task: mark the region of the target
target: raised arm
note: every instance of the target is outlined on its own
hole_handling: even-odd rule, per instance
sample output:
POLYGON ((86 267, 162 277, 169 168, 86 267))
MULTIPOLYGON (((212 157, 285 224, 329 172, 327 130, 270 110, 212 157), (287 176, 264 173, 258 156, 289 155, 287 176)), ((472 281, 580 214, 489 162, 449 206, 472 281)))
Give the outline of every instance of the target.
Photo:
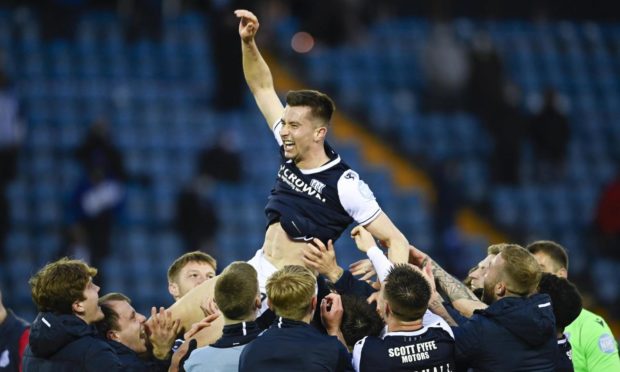
POLYGON ((364 227, 372 234, 372 236, 381 241, 388 247, 388 258, 394 263, 407 263, 409 256, 409 244, 407 239, 393 223, 386 214, 382 212, 377 218, 364 227))
POLYGON ((281 119, 284 108, 276 93, 273 82, 273 78, 268 66, 259 51, 255 41, 255 36, 259 27, 259 23, 257 17, 251 12, 247 10, 236 10, 235 15, 240 18, 239 33, 241 38, 243 71, 247 83, 254 97, 258 107, 265 118, 269 127, 272 128, 275 123, 281 119))
MULTIPOLYGON (((479 300, 467 286, 448 273, 429 256, 413 246, 409 246, 409 262, 419 267, 426 268, 430 266, 431 270, 427 271, 427 275, 432 276, 438 288, 443 292, 454 308, 460 312, 464 316, 468 318, 472 316, 474 311, 478 309, 483 309, 488 306, 479 300)), ((436 296, 435 300, 439 300, 436 296)))
POLYGON ((448 273, 434 261, 431 261, 432 271, 437 284, 445 294, 454 307, 463 315, 466 317, 471 317, 476 309, 483 309, 487 307, 487 305, 480 301, 473 293, 470 289, 461 282, 448 273))

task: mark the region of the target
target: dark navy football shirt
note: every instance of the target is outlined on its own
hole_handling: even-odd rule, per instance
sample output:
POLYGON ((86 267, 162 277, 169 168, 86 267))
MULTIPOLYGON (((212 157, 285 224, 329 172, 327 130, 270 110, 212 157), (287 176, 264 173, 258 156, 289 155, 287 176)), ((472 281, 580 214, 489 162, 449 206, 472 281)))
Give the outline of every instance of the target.
POLYGON ((265 208, 268 224, 280 222, 283 228, 292 239, 306 241, 317 238, 325 242, 330 239, 335 241, 353 221, 362 225, 367 225, 380 215, 381 210, 372 192, 366 183, 360 179, 359 175, 349 167, 329 145, 325 142, 325 150, 330 160, 322 166, 312 169, 299 169, 292 160, 284 158, 284 151, 279 133, 283 123, 281 119, 273 128, 275 138, 280 146, 281 164, 278 171, 275 184, 265 208))
POLYGON ((357 342, 354 347, 352 365, 357 372, 374 371, 391 371, 450 372, 455 370, 454 351, 454 340, 452 331, 445 321, 427 310, 423 320, 423 327, 417 331, 397 332, 387 332, 380 337, 369 336, 357 342))
POLYGON ((563 338, 557 340, 559 350, 558 361, 556 365, 556 372, 570 372, 574 371, 572 360, 572 349, 568 340, 565 335, 563 338))

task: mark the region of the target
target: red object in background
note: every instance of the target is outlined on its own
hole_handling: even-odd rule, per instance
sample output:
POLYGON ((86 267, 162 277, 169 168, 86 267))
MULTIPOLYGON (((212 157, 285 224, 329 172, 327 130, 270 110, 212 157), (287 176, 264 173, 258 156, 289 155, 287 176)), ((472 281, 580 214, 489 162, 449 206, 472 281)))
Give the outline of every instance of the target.
POLYGON ((19 341, 19 350, 18 348, 19 356, 19 362, 18 367, 20 372, 22 371, 22 362, 25 349, 27 346, 29 342, 30 328, 27 328, 22 334, 19 341))
POLYGON ((620 177, 618 177, 605 189, 599 201, 596 216, 596 223, 601 232, 608 234, 616 234, 620 233, 620 177))

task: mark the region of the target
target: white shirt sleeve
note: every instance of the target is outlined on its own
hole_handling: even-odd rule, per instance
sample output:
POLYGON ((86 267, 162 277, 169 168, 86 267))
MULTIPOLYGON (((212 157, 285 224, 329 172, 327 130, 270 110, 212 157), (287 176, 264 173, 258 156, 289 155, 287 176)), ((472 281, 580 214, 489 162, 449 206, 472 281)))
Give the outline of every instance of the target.
POLYGON ((281 138, 280 135, 280 130, 283 124, 283 120, 281 119, 279 119, 272 127, 273 133, 276 140, 279 146, 282 146, 283 143, 281 138))
POLYGON ((377 276, 380 282, 384 282, 385 279, 393 266, 393 264, 378 247, 375 246, 371 248, 366 253, 377 273, 377 276))
POLYGON ((339 198, 341 204, 346 211, 357 223, 366 226, 380 215, 381 210, 372 192, 368 186, 359 176, 354 170, 348 170, 341 175, 337 185, 339 198))
POLYGON ((423 316, 422 323, 424 327, 430 327, 441 328, 445 330, 453 339, 455 337, 451 328, 444 319, 430 311, 431 310, 427 310, 423 316))
POLYGON ((352 355, 352 364, 355 371, 358 372, 360 371, 360 367, 361 355, 362 351, 366 338, 365 336, 364 338, 358 341, 354 346, 354 347, 352 355))

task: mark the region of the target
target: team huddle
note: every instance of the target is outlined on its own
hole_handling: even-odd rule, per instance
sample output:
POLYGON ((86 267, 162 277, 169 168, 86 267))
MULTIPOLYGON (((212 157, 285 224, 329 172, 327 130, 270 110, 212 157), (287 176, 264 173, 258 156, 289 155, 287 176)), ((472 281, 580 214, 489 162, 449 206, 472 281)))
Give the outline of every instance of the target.
MULTIPOLYGON (((441 372, 462 371, 620 371, 617 343, 604 319, 582 308, 582 300, 576 287, 568 280, 568 257, 563 247, 551 241, 536 241, 525 247, 507 243, 489 246, 487 257, 474 267, 464 281, 457 280, 421 249, 414 248, 381 208, 369 187, 325 140, 335 106, 329 96, 314 90, 290 91, 284 107, 276 92, 269 67, 261 55, 254 39, 260 24, 252 12, 237 9, 245 79, 279 147, 281 163, 265 209, 267 224, 264 242, 249 262, 235 261, 216 276, 217 262, 204 252, 192 252, 179 257, 168 269, 169 292, 176 302, 168 309, 152 309, 149 319, 134 310, 128 297, 114 292, 99 296, 99 287, 92 281, 98 271, 79 260, 61 259, 42 268, 30 279, 32 297, 40 313, 31 326, 21 365, 23 371, 339 371, 398 371, 441 372), (344 269, 338 264, 334 243, 352 222, 357 225, 350 234, 358 249, 369 257, 344 269)), ((21 335, 24 327, 11 312, 12 334, 21 335)))

